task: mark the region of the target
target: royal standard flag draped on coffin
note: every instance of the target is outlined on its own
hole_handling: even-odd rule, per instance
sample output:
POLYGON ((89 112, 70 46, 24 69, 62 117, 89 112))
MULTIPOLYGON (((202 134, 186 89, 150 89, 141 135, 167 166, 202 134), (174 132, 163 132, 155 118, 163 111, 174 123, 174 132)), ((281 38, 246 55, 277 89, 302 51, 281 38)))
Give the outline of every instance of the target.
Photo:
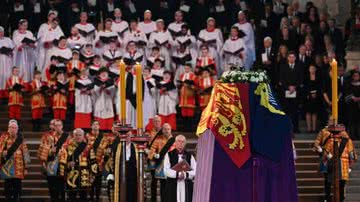
POLYGON ((285 137, 290 134, 291 128, 291 124, 288 118, 282 110, 275 98, 270 86, 265 83, 222 83, 218 82, 215 85, 208 105, 203 112, 197 131, 199 137, 206 129, 210 129, 213 133, 216 140, 235 164, 240 167, 255 153, 263 155, 275 161, 280 159, 285 137))

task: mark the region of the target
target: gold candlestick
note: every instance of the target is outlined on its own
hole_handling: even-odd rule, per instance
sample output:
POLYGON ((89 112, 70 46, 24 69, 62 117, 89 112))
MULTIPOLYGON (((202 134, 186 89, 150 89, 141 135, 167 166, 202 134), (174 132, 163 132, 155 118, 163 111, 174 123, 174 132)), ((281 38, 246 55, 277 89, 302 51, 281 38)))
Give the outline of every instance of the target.
POLYGON ((143 85, 142 72, 142 68, 140 64, 138 62, 135 66, 136 78, 136 101, 137 127, 138 131, 143 129, 143 85))
POLYGON ((331 63, 332 79, 332 118, 334 121, 334 125, 336 125, 338 121, 338 72, 337 74, 338 69, 337 62, 334 58, 331 63))
POLYGON ((120 118, 119 116, 120 123, 125 124, 126 124, 126 78, 125 80, 126 72, 126 66, 122 59, 119 64, 120 73, 119 76, 119 89, 120 111, 120 118))

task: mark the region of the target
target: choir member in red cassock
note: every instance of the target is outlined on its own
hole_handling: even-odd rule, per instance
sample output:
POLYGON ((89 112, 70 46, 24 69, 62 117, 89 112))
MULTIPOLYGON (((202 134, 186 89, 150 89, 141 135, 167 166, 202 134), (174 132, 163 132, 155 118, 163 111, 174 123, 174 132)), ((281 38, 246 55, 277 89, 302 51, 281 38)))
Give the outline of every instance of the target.
POLYGON ((185 66, 185 71, 184 73, 180 75, 180 80, 178 81, 180 85, 180 95, 179 106, 181 109, 181 114, 184 119, 185 120, 187 126, 189 123, 192 127, 191 120, 194 116, 195 108, 196 107, 195 102, 195 82, 196 78, 195 74, 191 71, 191 65, 187 64, 185 66))
POLYGON ((9 113, 9 119, 13 119, 20 120, 21 118, 21 106, 23 106, 23 93, 25 90, 25 88, 23 80, 19 76, 20 71, 18 67, 13 67, 12 69, 12 73, 11 77, 7 80, 6 85, 6 89, 10 90, 9 91, 9 96, 8 103, 9 109, 8 107, 9 113))
POLYGON ((41 121, 43 117, 43 109, 46 107, 44 94, 46 93, 48 87, 45 85, 43 81, 41 81, 41 72, 39 71, 35 71, 33 80, 31 83, 31 94, 32 92, 31 99, 32 118, 33 124, 33 130, 36 131, 40 131, 41 123, 41 121))
POLYGON ((53 92, 52 105, 54 117, 55 119, 59 119, 63 121, 66 119, 67 103, 68 87, 69 83, 65 78, 64 72, 62 71, 58 71, 56 77, 57 78, 56 82, 52 85, 51 84, 51 89, 53 92))
POLYGON ((204 68, 208 68, 210 72, 212 75, 216 75, 216 64, 215 59, 211 56, 209 51, 209 47, 205 45, 204 45, 200 47, 201 51, 200 55, 197 59, 196 64, 195 73, 200 74, 201 74, 201 69, 204 68))
POLYGON ((202 69, 201 77, 199 80, 198 78, 197 87, 199 91, 198 103, 199 103, 201 110, 202 110, 206 107, 209 102, 212 90, 213 87, 215 83, 215 80, 212 76, 211 78, 210 72, 208 68, 203 68, 205 69, 202 69))

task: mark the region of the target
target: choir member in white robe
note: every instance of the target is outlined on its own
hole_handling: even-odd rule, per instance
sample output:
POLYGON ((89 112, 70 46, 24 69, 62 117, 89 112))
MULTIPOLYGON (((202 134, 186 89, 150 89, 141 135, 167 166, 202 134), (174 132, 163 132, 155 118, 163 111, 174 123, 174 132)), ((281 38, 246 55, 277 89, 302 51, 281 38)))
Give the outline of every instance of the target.
POLYGON ((165 60, 165 67, 168 71, 169 70, 171 69, 170 64, 171 60, 170 59, 170 54, 171 56, 170 50, 173 43, 172 37, 171 36, 169 32, 165 30, 165 25, 163 20, 159 18, 156 22, 156 31, 155 31, 150 34, 149 41, 149 48, 155 47, 156 46, 160 48, 160 54, 165 60))
POLYGON ((90 66, 88 66, 90 78, 93 79, 97 76, 98 76, 99 71, 102 65, 101 61, 101 57, 99 55, 95 55, 92 60, 92 62, 90 66))
POLYGON ((127 46, 127 50, 123 55, 123 59, 126 65, 130 66, 134 65, 138 62, 139 63, 143 66, 145 65, 145 58, 141 51, 137 51, 139 50, 137 47, 135 42, 134 41, 130 41, 127 46))
POLYGON ((111 130, 111 129, 113 125, 114 117, 113 100, 115 93, 115 88, 113 84, 113 81, 108 77, 108 73, 106 68, 101 68, 99 71, 99 77, 96 78, 94 84, 95 82, 94 91, 94 119, 99 121, 101 130, 111 130))
POLYGON ((85 12, 81 12, 80 15, 80 22, 75 25, 75 27, 77 27, 81 36, 84 38, 87 43, 92 43, 95 37, 95 32, 96 30, 93 24, 87 22, 88 18, 88 14, 85 12))
POLYGON ((70 49, 73 49, 75 47, 81 47, 85 45, 86 43, 85 37, 84 39, 79 33, 79 31, 77 27, 72 27, 71 30, 71 35, 68 39, 67 42, 70 49))
POLYGON ((144 117, 143 115, 144 123, 144 128, 149 127, 150 121, 157 113, 156 112, 155 99, 154 94, 155 96, 155 89, 156 85, 155 83, 155 79, 151 77, 151 69, 149 68, 144 68, 143 70, 144 84, 144 92, 143 109, 144 117))
POLYGON ((4 28, 0 26, 0 99, 3 98, 7 98, 6 80, 10 77, 11 73, 11 69, 13 66, 13 53, 14 45, 13 41, 9 38, 4 36, 4 28))
POLYGON ((252 66, 256 58, 255 45, 255 40, 254 31, 252 25, 248 22, 247 21, 246 16, 244 12, 240 11, 238 14, 238 24, 237 22, 234 26, 238 27, 238 29, 242 31, 245 35, 243 38, 245 45, 247 48, 247 55, 245 63, 245 66, 246 70, 249 70, 252 66))
POLYGON ((181 34, 182 25, 186 24, 183 21, 183 15, 182 11, 176 11, 175 16, 175 21, 169 24, 167 28, 170 33, 174 39, 181 34))
POLYGON ((150 10, 146 10, 144 13, 144 21, 140 22, 138 26, 141 31, 145 33, 146 37, 149 39, 151 33, 155 31, 156 29, 156 24, 153 20, 152 22, 152 14, 150 10))
POLYGON ((83 69, 81 72, 80 78, 76 81, 75 86, 75 115, 74 128, 90 128, 91 123, 92 111, 92 103, 93 83, 88 77, 87 73, 88 74, 87 70, 83 69))
POLYGON ((123 40, 124 46, 127 46, 129 42, 133 41, 134 42, 135 42, 138 49, 142 54, 144 54, 146 53, 145 49, 147 45, 148 41, 146 36, 145 33, 138 29, 138 22, 135 20, 131 20, 129 30, 127 30, 124 34, 124 38, 123 40))
POLYGON ((135 70, 133 67, 126 72, 126 118, 127 124, 130 124, 132 128, 136 128, 136 97, 137 93, 144 93, 142 92, 137 92, 136 89, 136 79, 135 70))
POLYGON ((191 63, 193 64, 193 67, 196 63, 196 59, 198 55, 198 49, 195 36, 190 34, 189 28, 187 24, 183 23, 183 24, 181 27, 181 28, 180 32, 176 38, 175 38, 173 51, 174 51, 182 45, 189 49, 192 59, 191 63))
POLYGON ((48 13, 47 20, 47 22, 40 25, 37 36, 37 40, 38 39, 43 35, 46 30, 50 29, 52 25, 51 25, 54 19, 57 18, 58 14, 58 12, 54 10, 50 10, 48 13))
POLYGON ((53 45, 54 40, 58 40, 61 36, 65 36, 64 35, 61 29, 58 25, 58 21, 59 20, 55 19, 51 22, 51 26, 46 29, 44 29, 40 34, 40 30, 39 29, 38 38, 38 43, 37 48, 38 46, 37 64, 39 71, 42 71, 47 65, 50 60, 50 56, 49 53, 53 47, 54 43, 53 45))
POLYGON ((160 52, 160 48, 156 46, 152 48, 151 51, 150 55, 146 57, 146 63, 147 67, 151 68, 153 65, 156 59, 159 59, 162 63, 162 68, 165 64, 165 60, 164 57, 161 56, 160 52))
MULTIPOLYGON (((90 65, 95 55, 94 48, 93 50, 93 45, 88 43, 86 44, 84 44, 86 45, 82 47, 80 52, 81 54, 81 59, 86 65, 90 65)), ((99 54, 98 56, 100 56, 99 54)))
POLYGON ((120 72, 120 70, 119 65, 113 65, 108 68, 109 72, 108 70, 109 77, 115 81, 119 78, 120 72))
MULTIPOLYGON (((163 79, 163 75, 165 70, 162 65, 162 63, 160 59, 155 59, 155 60, 152 67, 151 68, 151 76, 155 81, 155 83, 160 83, 163 79)), ((154 91, 154 96, 155 102, 156 112, 158 112, 158 108, 160 100, 160 93, 158 88, 155 88, 154 91)))
POLYGON ((94 41, 95 43, 95 53, 101 55, 107 50, 108 50, 110 45, 109 45, 111 40, 116 40, 117 44, 120 47, 122 45, 122 41, 116 32, 115 32, 111 29, 112 25, 112 19, 106 19, 105 21, 105 25, 104 30, 100 31, 96 33, 96 37, 94 41))
POLYGON ((117 7, 114 11, 114 20, 112 24, 112 30, 118 34, 121 39, 123 39, 125 31, 127 31, 129 29, 129 25, 127 21, 122 20, 122 13, 120 9, 118 8, 117 7))
POLYGON ((105 66, 109 68, 114 65, 118 65, 115 63, 122 58, 122 52, 118 48, 115 40, 112 40, 109 45, 109 49, 105 51, 102 57, 103 59, 103 63, 105 66))
POLYGON ((15 48, 14 52, 15 56, 12 58, 14 59, 13 64, 18 67, 19 67, 20 71, 20 75, 23 79, 25 82, 29 82, 33 79, 33 75, 35 68, 35 63, 36 59, 35 48, 36 48, 35 43, 35 39, 32 32, 28 30, 27 31, 28 25, 28 24, 27 20, 20 20, 19 25, 19 29, 14 32, 13 37, 13 41, 15 44, 15 48))
POLYGON ((219 53, 223 45, 223 38, 221 30, 216 28, 216 26, 215 19, 210 17, 207 21, 207 28, 200 31, 200 32, 198 36, 198 47, 202 46, 203 45, 207 45, 209 48, 211 56, 215 59, 216 63, 217 66, 220 67, 220 58, 219 53))
POLYGON ((230 67, 235 65, 235 66, 240 68, 244 68, 244 63, 246 56, 246 48, 243 39, 239 37, 239 32, 238 28, 234 26, 234 27, 231 28, 230 38, 226 40, 223 47, 221 51, 221 54, 223 58, 222 62, 223 62, 224 71, 226 71, 230 70, 230 67))
POLYGON ((171 80, 172 74, 172 73, 168 71, 164 71, 163 78, 163 79, 159 84, 159 86, 157 83, 157 88, 159 89, 160 93, 159 105, 159 109, 158 113, 164 123, 168 123, 170 124, 172 129, 176 131, 176 105, 178 101, 178 92, 172 79, 171 80))
POLYGON ((166 178, 167 176, 166 182, 165 201, 180 202, 192 202, 193 182, 195 177, 196 169, 196 161, 193 155, 186 151, 185 148, 186 144, 186 140, 185 136, 181 135, 177 135, 175 139, 175 149, 167 153, 164 158, 164 171, 166 178), (182 161, 186 161, 189 165, 189 171, 180 171, 171 169, 176 165, 182 161))
POLYGON ((180 75, 184 73, 184 68, 187 63, 191 64, 193 63, 193 59, 190 51, 189 48, 184 45, 182 45, 176 49, 172 55, 173 66, 175 73, 174 79, 175 81, 180 79, 180 75))
POLYGON ((71 60, 72 56, 72 52, 70 48, 68 48, 67 43, 67 39, 65 36, 61 36, 58 41, 58 45, 57 46, 52 48, 49 52, 48 57, 46 60, 46 62, 47 66, 50 62, 50 57, 52 56, 56 56, 59 62, 65 64, 71 60))

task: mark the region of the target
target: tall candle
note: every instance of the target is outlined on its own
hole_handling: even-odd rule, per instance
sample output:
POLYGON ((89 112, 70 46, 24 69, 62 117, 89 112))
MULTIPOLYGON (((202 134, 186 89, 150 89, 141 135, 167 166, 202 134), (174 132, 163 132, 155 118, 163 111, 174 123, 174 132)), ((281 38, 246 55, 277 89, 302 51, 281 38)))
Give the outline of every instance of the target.
POLYGON ((122 59, 119 64, 120 73, 119 74, 120 79, 119 80, 119 87, 120 107, 120 122, 125 124, 126 122, 126 78, 125 80, 126 72, 126 66, 122 59))
POLYGON ((142 69, 141 65, 138 62, 135 66, 136 76, 136 101, 137 125, 137 129, 139 130, 143 129, 143 93, 142 95, 143 89, 142 69))
POLYGON ((337 124, 338 118, 338 72, 337 74, 338 69, 337 62, 334 58, 331 63, 332 79, 332 115, 332 119, 334 120, 334 124, 337 124))

